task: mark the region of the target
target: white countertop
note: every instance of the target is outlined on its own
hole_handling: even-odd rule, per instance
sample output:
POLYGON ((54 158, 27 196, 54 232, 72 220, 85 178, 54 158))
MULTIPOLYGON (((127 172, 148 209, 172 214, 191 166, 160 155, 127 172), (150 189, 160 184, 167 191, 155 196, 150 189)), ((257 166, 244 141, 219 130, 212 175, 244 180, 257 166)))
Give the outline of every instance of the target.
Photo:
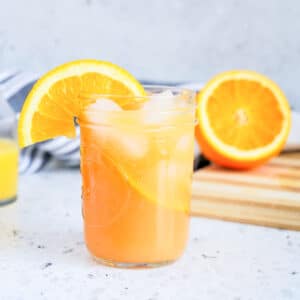
POLYGON ((19 199, 15 204, 0 208, 0 300, 15 299, 103 299, 107 300, 128 299, 148 300, 205 299, 239 300, 282 299, 300 299, 300 232, 281 230, 196 218, 192 218, 190 238, 186 253, 179 261, 172 265, 151 270, 130 270, 109 268, 98 264, 89 255, 83 242, 80 195, 80 175, 78 170, 61 170, 29 176, 25 176, 20 179, 19 199))

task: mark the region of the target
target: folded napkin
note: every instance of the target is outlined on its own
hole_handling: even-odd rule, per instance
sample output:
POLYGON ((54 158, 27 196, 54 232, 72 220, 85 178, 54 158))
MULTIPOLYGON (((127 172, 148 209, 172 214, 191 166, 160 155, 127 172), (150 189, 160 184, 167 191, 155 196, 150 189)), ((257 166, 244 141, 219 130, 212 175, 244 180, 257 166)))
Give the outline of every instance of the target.
MULTIPOLYGON (((21 173, 35 173, 51 165, 57 165, 69 167, 78 167, 80 160, 80 147, 79 130, 77 127, 77 137, 73 139, 62 137, 40 143, 26 148, 21 151, 19 169, 21 173)), ((24 72, 20 72, 16 70, 0 71, 0 101, 7 101, 13 110, 15 114, 19 113, 22 107, 24 100, 34 84, 39 77, 39 74, 24 72)), ((300 113, 294 112, 292 114, 292 127, 285 150, 293 150, 300 149, 300 140, 299 136, 300 128, 300 113)), ((194 90, 200 90, 203 84, 197 83, 175 83, 167 85, 188 88, 194 90)), ((206 164, 206 161, 199 155, 201 151, 196 143, 195 150, 195 161, 197 165, 202 164, 206 164)), ((144 82, 142 81, 143 84, 166 84, 164 83, 150 81, 144 82)))

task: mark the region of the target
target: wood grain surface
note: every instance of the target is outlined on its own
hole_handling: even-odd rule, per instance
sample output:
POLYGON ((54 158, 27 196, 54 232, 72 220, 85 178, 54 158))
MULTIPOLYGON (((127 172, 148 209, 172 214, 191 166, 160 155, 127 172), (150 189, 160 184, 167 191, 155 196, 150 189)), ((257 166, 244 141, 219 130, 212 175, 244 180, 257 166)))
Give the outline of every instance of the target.
POLYGON ((260 225, 287 229, 300 230, 300 152, 294 153, 285 154, 275 158, 265 165, 259 168, 248 171, 236 171, 225 169, 215 166, 209 166, 194 173, 192 189, 191 215, 200 216, 260 225))

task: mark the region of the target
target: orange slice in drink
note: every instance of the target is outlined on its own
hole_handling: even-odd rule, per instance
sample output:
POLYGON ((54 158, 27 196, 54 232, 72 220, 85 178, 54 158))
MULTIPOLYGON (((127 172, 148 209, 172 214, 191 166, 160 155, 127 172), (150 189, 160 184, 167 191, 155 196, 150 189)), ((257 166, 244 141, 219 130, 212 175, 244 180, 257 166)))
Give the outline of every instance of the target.
POLYGON ((207 158, 220 165, 227 167, 238 169, 245 169, 257 166, 263 163, 280 152, 285 144, 290 128, 291 117, 288 102, 282 91, 275 83, 264 76, 254 72, 248 71, 230 71, 221 74, 212 79, 197 96, 198 104, 197 111, 198 125, 196 128, 196 136, 203 152, 207 158))
MULTIPOLYGON (((79 96, 83 93, 129 96, 142 96, 146 93, 140 83, 131 75, 128 72, 117 66, 108 62, 92 60, 79 60, 62 65, 49 72, 40 79, 35 85, 29 94, 23 106, 20 116, 18 129, 19 143, 22 148, 34 143, 60 136, 75 137, 75 132, 74 117, 78 116, 85 106, 91 103, 93 100, 79 96)), ((129 104, 123 102, 126 98, 121 97, 114 100, 122 107, 129 104)))

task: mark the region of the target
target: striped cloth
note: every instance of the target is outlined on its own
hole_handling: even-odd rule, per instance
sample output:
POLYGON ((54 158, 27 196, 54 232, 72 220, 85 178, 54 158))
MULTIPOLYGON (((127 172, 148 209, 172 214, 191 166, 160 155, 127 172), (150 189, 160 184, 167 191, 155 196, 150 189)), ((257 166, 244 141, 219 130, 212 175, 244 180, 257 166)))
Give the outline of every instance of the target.
MULTIPOLYGON (((34 173, 40 171, 48 166, 55 165, 67 167, 78 167, 80 162, 80 136, 79 128, 77 128, 77 137, 74 139, 70 139, 63 137, 56 138, 52 140, 46 141, 26 148, 21 151, 19 169, 20 173, 34 173)), ((24 100, 34 84, 39 77, 39 74, 24 72, 20 72, 16 70, 9 70, 0 72, 0 101, 7 101, 16 114, 18 115, 22 107, 24 100)), ((200 163, 207 163, 206 161, 198 157, 199 149, 195 145, 195 155, 197 158, 195 161, 197 165, 200 163)), ((187 86, 196 90, 201 89, 201 84, 192 83, 187 86)), ((144 84, 162 84, 158 82, 141 82, 144 84)), ((169 84, 175 86, 183 86, 183 84, 169 84)))

